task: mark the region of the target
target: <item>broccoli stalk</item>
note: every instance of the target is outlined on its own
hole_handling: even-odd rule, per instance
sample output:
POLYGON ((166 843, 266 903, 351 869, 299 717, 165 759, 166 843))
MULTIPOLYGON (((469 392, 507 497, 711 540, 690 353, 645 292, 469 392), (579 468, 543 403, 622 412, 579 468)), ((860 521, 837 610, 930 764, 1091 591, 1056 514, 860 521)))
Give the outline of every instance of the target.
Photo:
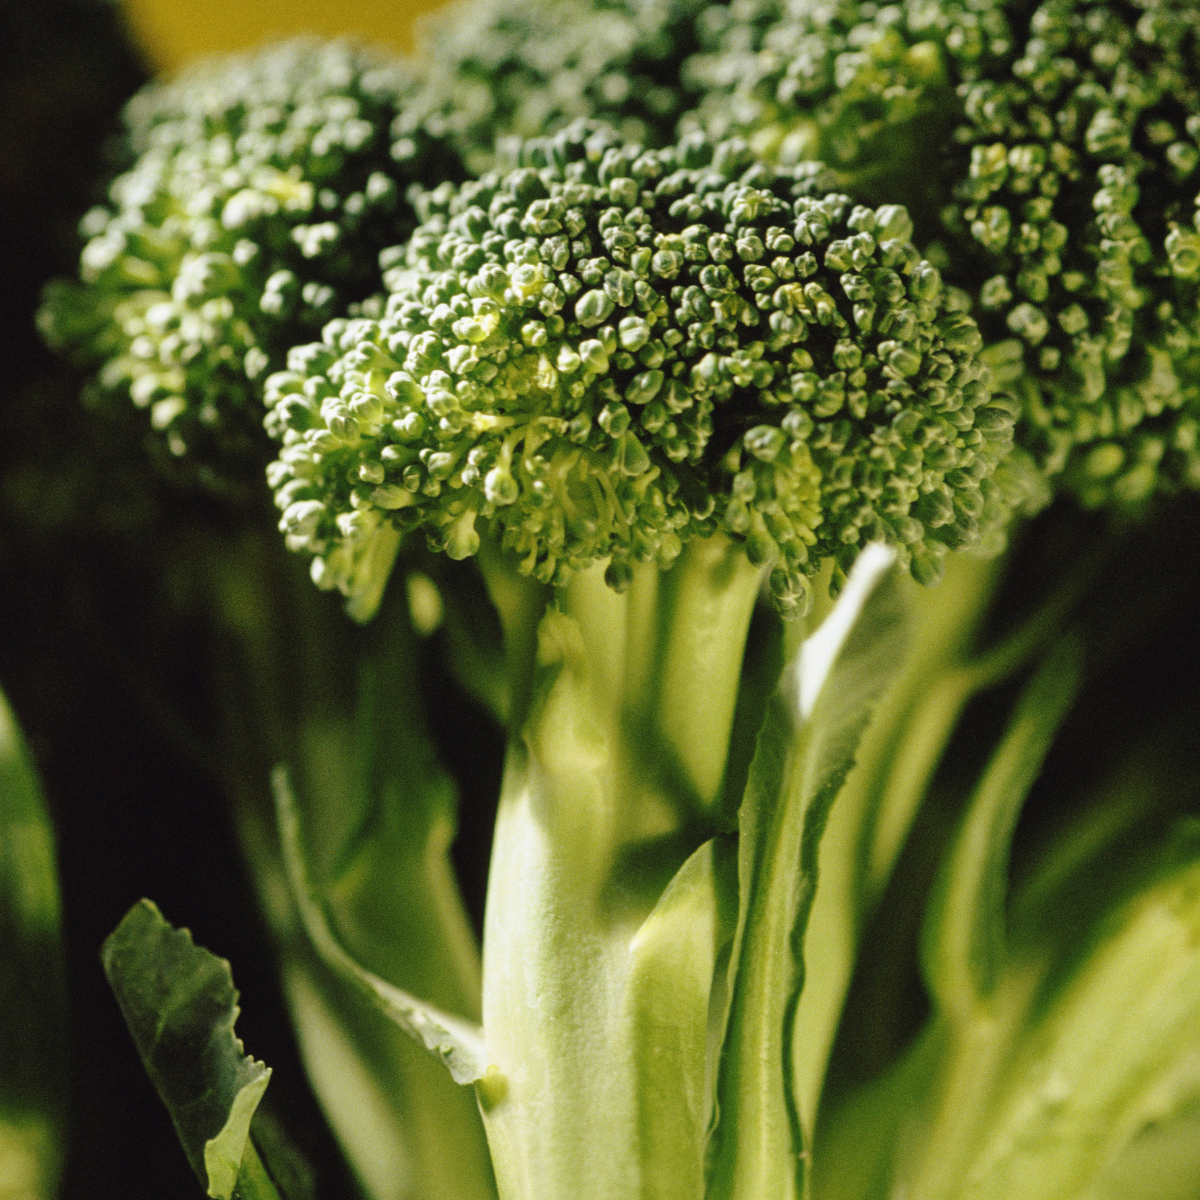
MULTIPOLYGON (((1190 735, 1181 726, 1158 729, 1083 797, 1066 829, 1056 830, 1008 884, 1009 856, 1017 811, 1080 680, 1080 645, 1072 639, 1057 645, 1026 688, 950 843, 928 906, 922 937, 922 965, 934 1012, 897 1063, 833 1107, 819 1137, 817 1196, 881 1196, 898 1187, 918 1197, 957 1195, 966 1184, 978 1195, 1112 1196, 1124 1154, 1147 1130, 1195 1132, 1182 1118, 1195 1109, 1195 1059, 1182 1048, 1194 1044, 1196 954, 1194 785, 1180 755, 1190 735), (850 1145, 870 1147, 856 1156, 850 1145)), ((1150 1171, 1158 1195, 1193 1195, 1195 1174, 1172 1181, 1169 1161, 1150 1171)))
POLYGON ((420 649, 402 586, 386 598, 386 619, 366 630, 350 624, 330 598, 316 594, 295 561, 281 561, 282 549, 252 529, 242 531, 236 543, 221 542, 199 573, 214 590, 210 617, 217 710, 210 752, 278 951, 281 980, 313 1087, 356 1173, 373 1196, 448 1190, 485 1197, 493 1193, 481 1129, 471 1100, 406 1036, 336 977, 312 949, 289 891, 268 780, 279 762, 289 764, 308 842, 319 849, 311 866, 340 938, 369 969, 451 1012, 477 1019, 480 1000, 480 954, 448 856, 457 823, 457 790, 432 745, 420 694, 420 649))
MULTIPOLYGON (((321 344, 298 348, 268 385, 269 429, 283 444, 270 473, 290 546, 314 552, 314 580, 343 591, 360 614, 378 592, 394 529, 419 530, 454 559, 477 553, 504 625, 517 699, 490 877, 484 965, 484 1035, 498 1073, 481 1090, 502 1195, 629 1194, 693 1195, 704 1179, 708 1107, 704 1063, 712 972, 719 955, 741 781, 726 778, 750 619, 763 586, 786 613, 804 609, 811 577, 828 560, 839 583, 864 542, 888 540, 913 574, 929 579, 947 554, 1004 521, 1005 496, 987 481, 1008 445, 1012 413, 992 403, 975 329, 909 242, 903 209, 853 207, 844 196, 822 193, 820 171, 755 167, 743 146, 694 138, 658 152, 624 144, 605 128, 582 125, 526 146, 515 170, 417 198, 425 220, 392 266, 384 315, 330 323, 321 344), (660 1027, 664 990, 677 968, 667 924, 703 939, 669 1003, 685 1014, 671 1034, 660 1027), (609 1115, 584 1152, 575 1143, 582 1123, 599 1105, 609 1115), (648 1062, 642 1041, 650 1027, 668 1040, 648 1062)), ((760 1183, 799 1187, 789 1153, 771 1155, 762 1181, 741 1161, 762 1151, 742 1146, 721 1169, 735 1195, 760 1183)), ((793 1134, 782 1111, 773 1118, 782 1146, 793 1134)))

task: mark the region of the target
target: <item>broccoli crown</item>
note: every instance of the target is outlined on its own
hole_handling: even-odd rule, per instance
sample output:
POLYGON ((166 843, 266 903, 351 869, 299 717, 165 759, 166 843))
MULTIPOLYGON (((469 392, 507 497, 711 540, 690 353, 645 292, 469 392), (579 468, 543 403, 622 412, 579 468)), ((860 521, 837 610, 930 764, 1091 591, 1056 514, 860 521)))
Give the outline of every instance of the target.
POLYGON ((756 164, 743 143, 692 136, 660 151, 624 143, 609 129, 581 122, 554 137, 525 143, 516 169, 420 196, 423 221, 386 275, 390 294, 380 315, 330 322, 322 342, 293 350, 287 371, 268 379, 269 430, 283 445, 269 473, 290 545, 314 553, 317 583, 353 594, 371 590, 369 541, 384 527, 424 530, 435 547, 458 559, 476 552, 483 525, 528 575, 559 584, 573 570, 609 558, 608 580, 621 587, 634 560, 669 565, 687 538, 724 532, 742 540, 752 562, 772 565, 770 584, 784 611, 803 604, 809 576, 827 556, 844 569, 868 539, 895 543, 919 579, 935 578, 945 552, 993 536, 1005 517, 1005 499, 988 478, 1011 443, 1012 411, 992 402, 976 326, 909 240, 912 226, 903 207, 862 207, 827 191, 824 171, 811 164, 775 169, 756 164))
POLYGON ((394 241, 405 214, 387 133, 407 81, 402 69, 348 45, 293 42, 253 54, 204 63, 172 82, 150 86, 131 100, 126 112, 127 144, 137 163, 111 185, 109 206, 92 210, 83 220, 82 286, 60 283, 50 288, 39 321, 46 336, 98 371, 99 389, 132 397, 179 456, 190 452, 202 468, 226 476, 258 472, 271 453, 261 431, 260 378, 283 365, 287 348, 314 335, 330 318, 378 287, 377 252, 394 241))
POLYGON ((1023 412, 1016 437, 1043 472, 1089 505, 1128 506, 1158 492, 1200 487, 1197 289, 1200 267, 1195 200, 1200 138, 1200 11, 1191 0, 1049 0, 1039 5, 1001 0, 941 0, 886 7, 848 0, 831 4, 714 8, 700 23, 711 49, 687 65, 694 82, 711 90, 689 123, 745 131, 760 151, 784 157, 808 153, 840 169, 839 185, 858 197, 892 194, 909 202, 920 230, 943 241, 928 252, 950 281, 969 290, 998 384, 1013 390, 1023 412))
POLYGON ((680 81, 683 61, 698 48, 694 31, 695 18, 707 0, 474 0, 444 8, 426 25, 423 75, 396 120, 394 152, 398 159, 421 158, 430 142, 448 144, 476 176, 494 166, 497 134, 524 138, 549 134, 579 118, 601 118, 616 127, 628 141, 658 146, 673 140, 674 126, 687 103, 680 81))
POLYGON ((1021 438, 1048 472, 1064 471, 1063 483, 1088 505, 1138 504, 1157 491, 1200 487, 1200 246, 1195 209, 1200 158, 1200 11, 1191 0, 1141 0, 1126 4, 1051 0, 1035 8, 1006 73, 964 84, 959 89, 964 113, 947 160, 953 200, 943 212, 952 278, 974 275, 980 321, 998 377, 1018 394, 1025 417, 1021 438))

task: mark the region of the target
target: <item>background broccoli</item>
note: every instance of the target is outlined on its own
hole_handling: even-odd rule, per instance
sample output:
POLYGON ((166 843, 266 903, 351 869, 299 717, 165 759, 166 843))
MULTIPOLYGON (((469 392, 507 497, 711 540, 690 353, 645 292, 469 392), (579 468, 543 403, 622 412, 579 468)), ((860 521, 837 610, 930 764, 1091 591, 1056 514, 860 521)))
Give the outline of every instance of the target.
POLYGON ((742 6, 710 10, 703 27, 711 48, 688 63, 696 85, 711 88, 687 123, 743 132, 761 152, 784 158, 817 157, 844 173, 845 189, 870 199, 899 198, 909 205, 922 244, 950 282, 967 290, 997 377, 1022 403, 1017 442, 1087 505, 1137 505, 1155 492, 1194 488, 1195 222, 1197 13, 1182 0, 1138 3, 969 4, 742 6))

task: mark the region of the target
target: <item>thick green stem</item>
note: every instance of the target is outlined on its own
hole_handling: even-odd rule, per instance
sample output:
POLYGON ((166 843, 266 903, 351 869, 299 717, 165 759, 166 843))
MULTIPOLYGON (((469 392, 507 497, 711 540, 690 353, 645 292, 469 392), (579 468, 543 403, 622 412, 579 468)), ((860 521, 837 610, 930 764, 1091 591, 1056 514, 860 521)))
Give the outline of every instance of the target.
POLYGON ((768 705, 739 816, 739 922, 730 957, 729 1001, 716 1088, 717 1118, 709 1151, 709 1200, 753 1200, 766 1195, 781 1200, 806 1195, 811 1142, 802 1107, 804 1099, 791 1059, 807 977, 820 975, 826 964, 812 958, 803 942, 815 895, 819 890, 818 850, 832 805, 842 789, 871 712, 902 658, 909 625, 892 553, 876 545, 861 556, 836 607, 790 663, 768 705))
MULTIPOLYGON (((484 1032, 500 1084, 484 1091, 485 1117, 502 1200, 693 1200, 702 1193, 708 1112, 706 1062, 709 1002, 717 954, 727 935, 734 891, 731 848, 708 819, 719 802, 745 640, 760 578, 737 548, 722 540, 691 544, 669 573, 640 569, 626 594, 612 593, 597 570, 578 574, 537 624, 536 655, 526 721, 510 745, 493 847, 485 929, 484 1032)), ((518 645, 529 630, 500 609, 509 636, 518 645)))

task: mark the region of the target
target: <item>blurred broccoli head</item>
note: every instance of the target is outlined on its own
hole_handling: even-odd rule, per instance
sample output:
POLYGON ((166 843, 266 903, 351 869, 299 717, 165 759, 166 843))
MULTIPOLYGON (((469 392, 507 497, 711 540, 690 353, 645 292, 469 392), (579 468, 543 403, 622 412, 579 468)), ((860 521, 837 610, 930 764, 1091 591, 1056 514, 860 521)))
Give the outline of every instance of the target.
POLYGON ((498 134, 524 138, 549 134, 579 118, 602 118, 617 128, 628 141, 658 146, 673 140, 675 123, 688 104, 681 82, 682 62, 698 48, 693 25, 706 0, 476 0, 451 5, 433 15, 424 28, 423 73, 395 123, 395 153, 400 160, 423 156, 431 143, 447 143, 475 175, 494 167, 498 134))
POLYGON ((1004 6, 992 0, 920 0, 902 5, 881 5, 863 0, 836 0, 818 5, 804 0, 741 0, 729 5, 713 5, 703 13, 696 27, 704 49, 685 64, 685 77, 691 90, 703 94, 696 110, 685 117, 686 128, 703 128, 715 136, 744 133, 759 154, 785 163, 816 158, 838 171, 840 185, 857 197, 879 202, 900 200, 910 205, 919 230, 926 235, 933 229, 921 208, 940 141, 951 133, 956 117, 955 82, 990 71, 1009 56, 1012 41, 1004 6))
POLYGON ((739 141, 714 144, 697 135, 657 152, 626 144, 606 128, 579 124, 551 139, 526 143, 517 167, 456 188, 446 184, 419 198, 423 220, 407 247, 393 252, 386 309, 377 316, 331 322, 321 343, 293 350, 288 370, 268 380, 269 430, 283 445, 269 473, 291 547, 313 553, 316 582, 359 598, 379 592, 380 536, 394 544, 395 530, 422 529, 435 547, 458 559, 475 553, 484 530, 534 578, 560 584, 570 572, 607 559, 609 582, 621 587, 634 560, 669 566, 687 539, 723 532, 742 541, 752 562, 770 566, 770 585, 784 610, 802 606, 809 577, 827 557, 844 569, 868 540, 895 544, 921 580, 937 576, 945 550, 995 540, 1006 513, 1006 500, 988 477, 1011 443, 1012 414, 992 401, 978 333, 956 297, 911 245, 908 214, 896 205, 872 209, 831 193, 819 166, 764 168, 739 141))
POLYGON ((920 232, 943 242, 928 251, 950 281, 969 291, 999 385, 1012 389, 1023 413, 1016 437, 1044 473, 1088 504, 1129 507, 1158 492, 1200 487, 1197 292, 1200 263, 1195 204, 1200 156, 1200 11, 1192 0, 1049 0, 1039 5, 1000 0, 930 0, 893 7, 847 0, 829 5, 763 5, 710 10, 701 25, 711 49, 688 65, 694 84, 710 91, 689 123, 744 132, 760 152, 784 158, 810 154, 838 169, 841 188, 876 201, 889 194, 909 204, 920 232))
POLYGON ((175 81, 151 85, 132 99, 126 111, 127 145, 137 162, 111 185, 109 207, 94 209, 83 221, 82 286, 60 282, 49 288, 39 322, 46 336, 97 371, 101 391, 133 397, 177 455, 192 454, 203 470, 225 477, 257 473, 266 457, 258 399, 264 375, 283 365, 286 350, 378 287, 377 252, 405 229, 404 211, 387 133, 407 78, 397 66, 345 44, 293 42, 253 54, 201 63, 175 81))

